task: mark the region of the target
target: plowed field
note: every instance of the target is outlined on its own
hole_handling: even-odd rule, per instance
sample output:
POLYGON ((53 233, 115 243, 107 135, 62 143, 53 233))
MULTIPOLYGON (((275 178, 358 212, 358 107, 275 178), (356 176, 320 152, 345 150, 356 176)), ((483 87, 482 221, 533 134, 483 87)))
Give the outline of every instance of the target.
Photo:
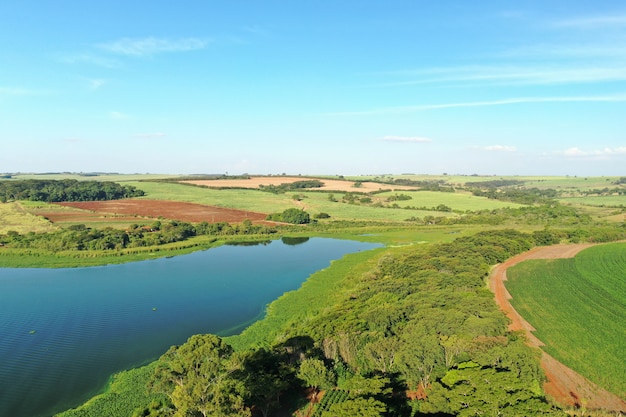
MULTIPOLYGON (((161 200, 128 200, 101 201, 93 202, 70 202, 58 203, 59 205, 86 210, 85 217, 91 220, 94 213, 135 216, 154 218, 164 218, 192 222, 221 222, 238 223, 248 219, 254 222, 261 222, 265 219, 266 214, 240 210, 229 209, 192 203, 161 200)), ((55 216, 59 213, 39 213, 55 223, 55 216)), ((73 221, 77 221, 77 213, 72 213, 73 221)))
MULTIPOLYGON (((252 177, 248 179, 192 180, 180 182, 214 188, 243 188, 258 189, 261 185, 266 186, 272 185, 276 186, 287 183, 292 183, 305 180, 309 180, 312 178, 298 177, 284 177, 278 176, 276 177, 252 177)), ((360 186, 355 187, 356 181, 325 179, 319 179, 324 185, 318 188, 311 188, 315 190, 350 192, 369 192, 383 190, 417 190, 418 187, 395 185, 370 182, 362 182, 360 186)))

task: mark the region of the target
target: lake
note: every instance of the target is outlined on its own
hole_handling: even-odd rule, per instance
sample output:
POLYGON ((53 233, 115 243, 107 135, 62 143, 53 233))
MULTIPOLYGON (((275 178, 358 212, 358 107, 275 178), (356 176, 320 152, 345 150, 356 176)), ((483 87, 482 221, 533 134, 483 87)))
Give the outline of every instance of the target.
POLYGON ((155 360, 171 346, 180 344, 193 334, 212 333, 224 336, 237 333, 263 316, 266 306, 285 292, 296 289, 313 273, 328 266, 331 260, 338 259, 346 254, 381 246, 375 244, 331 239, 314 238, 307 240, 274 241, 254 246, 225 246, 181 256, 117 265, 83 268, 45 269, 0 268, 0 417, 45 417, 81 404, 103 388, 111 374, 155 360))

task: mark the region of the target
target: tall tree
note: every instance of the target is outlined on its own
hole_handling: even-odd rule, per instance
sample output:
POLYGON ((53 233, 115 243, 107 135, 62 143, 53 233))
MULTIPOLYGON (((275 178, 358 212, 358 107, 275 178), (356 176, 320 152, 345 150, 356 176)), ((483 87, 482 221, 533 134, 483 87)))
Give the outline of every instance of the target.
POLYGON ((242 382, 232 375, 242 367, 236 357, 232 355, 232 348, 215 335, 195 335, 180 347, 172 347, 162 356, 156 369, 153 383, 155 387, 164 391, 170 398, 176 409, 174 417, 202 416, 206 417, 211 416, 227 417, 232 416, 249 416, 251 412, 244 407, 244 398, 245 390, 242 382))

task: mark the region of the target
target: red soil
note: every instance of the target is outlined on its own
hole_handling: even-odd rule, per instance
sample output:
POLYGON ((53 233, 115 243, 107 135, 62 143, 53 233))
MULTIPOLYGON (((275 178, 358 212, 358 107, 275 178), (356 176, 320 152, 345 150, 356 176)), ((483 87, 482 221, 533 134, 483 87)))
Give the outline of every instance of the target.
MULTIPOLYGON (((161 217, 169 219, 192 222, 222 222, 237 223, 248 219, 257 223, 261 222, 265 219, 266 214, 240 210, 229 209, 192 203, 161 200, 145 200, 122 200, 87 202, 70 202, 58 203, 59 205, 87 210, 91 212, 157 218, 161 217)), ((51 213, 47 217, 54 222, 55 213, 51 213)), ((87 214, 86 219, 94 218, 87 214)), ((72 213, 72 217, 76 217, 76 213, 72 213)))
MULTIPOLYGON (((544 385, 544 391, 558 403, 565 406, 607 410, 617 412, 626 412, 626 402, 617 396, 601 388, 558 361, 548 354, 542 351, 541 364, 547 377, 547 381, 544 385)), ((574 257, 577 253, 592 245, 586 244, 578 245, 559 245, 547 247, 538 247, 510 259, 494 268, 491 275, 490 287, 495 296, 497 303, 512 321, 509 327, 511 331, 524 330, 528 338, 529 344, 534 347, 539 347, 544 344, 532 333, 535 329, 513 308, 509 301, 512 297, 505 287, 504 283, 507 279, 506 270, 513 265, 531 259, 545 259, 568 258, 574 257)))

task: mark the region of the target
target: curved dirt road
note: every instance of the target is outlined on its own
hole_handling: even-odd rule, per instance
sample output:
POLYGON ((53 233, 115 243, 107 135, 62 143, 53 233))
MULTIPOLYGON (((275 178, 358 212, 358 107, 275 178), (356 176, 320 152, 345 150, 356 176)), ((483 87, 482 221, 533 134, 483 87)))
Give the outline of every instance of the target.
MULTIPOLYGON (((578 407, 584 406, 589 409, 600 409, 618 412, 626 412, 626 401, 596 385, 564 365, 542 350, 541 365, 547 377, 547 381, 544 385, 544 391, 558 403, 565 406, 578 407)), ((495 295, 496 302, 512 321, 509 327, 510 331, 524 330, 531 346, 539 347, 544 344, 532 333, 535 329, 513 308, 509 301, 512 297, 505 287, 504 283, 507 279, 506 270, 513 265, 531 259, 546 259, 569 258, 573 257, 582 250, 593 245, 589 244, 579 244, 575 245, 558 245, 546 247, 538 247, 514 257, 495 267, 491 273, 490 288, 495 295)))

